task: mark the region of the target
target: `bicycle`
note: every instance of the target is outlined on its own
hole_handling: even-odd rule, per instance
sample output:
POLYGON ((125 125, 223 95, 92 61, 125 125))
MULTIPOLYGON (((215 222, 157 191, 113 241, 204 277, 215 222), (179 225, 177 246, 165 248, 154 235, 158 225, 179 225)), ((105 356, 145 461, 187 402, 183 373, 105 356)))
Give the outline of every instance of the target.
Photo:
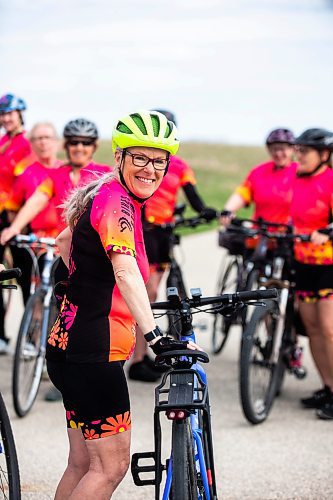
POLYGON ((240 395, 243 412, 247 420, 253 424, 259 424, 266 420, 271 410, 276 396, 280 394, 285 374, 287 370, 301 380, 306 374, 304 369, 290 366, 296 343, 296 335, 294 331, 295 319, 294 273, 292 264, 294 240, 309 241, 311 235, 273 233, 266 230, 265 237, 274 241, 276 246, 276 256, 273 260, 271 275, 265 278, 261 277, 261 284, 267 288, 272 287, 279 289, 279 301, 269 301, 265 310, 255 310, 243 333, 241 345, 240 364, 240 395))
POLYGON ((31 410, 37 395, 41 380, 43 371, 46 348, 47 335, 57 316, 56 300, 53 294, 52 274, 55 264, 58 259, 55 255, 56 249, 54 238, 45 237, 39 238, 33 234, 28 235, 19 235, 15 237, 16 244, 27 249, 32 256, 33 262, 32 293, 27 302, 20 326, 14 355, 12 393, 15 412, 19 417, 23 417, 31 410), (42 273, 40 277, 38 261, 42 255, 44 260, 42 273), (41 249, 41 253, 36 255, 36 249, 41 249))
MULTIPOLYGON (((219 232, 219 246, 227 248, 231 257, 230 259, 223 259, 219 276, 217 288, 217 292, 221 294, 239 291, 252 290, 258 288, 258 284, 263 277, 270 278, 274 264, 274 260, 277 256, 276 253, 272 253, 268 239, 265 235, 265 231, 274 228, 280 231, 289 232, 292 230, 291 226, 272 222, 261 219, 255 220, 234 218, 226 230, 219 232), (254 249, 248 249, 246 245, 246 241, 254 241, 258 240, 254 249)), ((232 326, 237 325, 241 325, 243 331, 249 319, 244 310, 226 317, 215 317, 212 329, 212 353, 219 354, 223 349, 226 344, 232 326)))
MULTIPOLYGON (((183 214, 186 207, 185 205, 180 205, 176 207, 175 214, 176 218, 174 222, 162 224, 160 227, 164 229, 168 229, 171 231, 170 236, 170 247, 169 251, 170 263, 166 284, 166 289, 173 287, 177 289, 181 299, 187 297, 187 289, 180 264, 177 261, 175 254, 175 247, 180 244, 181 238, 181 234, 173 232, 177 228, 195 228, 202 224, 207 224, 211 223, 201 216, 197 216, 188 218, 184 218, 183 214)), ((168 333, 173 336, 178 336, 181 332, 176 328, 180 325, 178 312, 174 310, 174 313, 168 313, 168 333)))
MULTIPOLYGON (((166 352, 156 357, 157 364, 165 363, 171 367, 163 376, 161 383, 155 390, 154 431, 154 452, 133 453, 131 464, 131 471, 135 484, 139 486, 148 485, 155 485, 155 500, 159 500, 163 472, 167 472, 162 496, 162 500, 188 500, 197 499, 210 500, 217 499, 217 491, 214 464, 213 446, 207 376, 201 363, 209 362, 209 356, 202 351, 183 350, 166 352), (168 420, 172 421, 171 457, 163 464, 161 460, 162 436, 160 416, 162 412, 166 414, 168 420), (141 478, 140 474, 153 473, 153 478, 141 478), (152 464, 147 464, 147 459, 153 460, 152 464), (145 464, 139 464, 140 460, 144 460, 145 464)), ((203 306, 214 306, 202 311, 216 314, 242 307, 247 302, 276 297, 276 290, 263 290, 208 297, 201 297, 201 289, 191 289, 191 298, 180 298, 177 289, 169 287, 166 302, 158 302, 151 305, 153 310, 167 310, 162 315, 178 311, 181 325, 181 340, 196 341, 192 323, 192 310, 199 313, 203 306)))
MULTIPOLYGON (((4 401, 0 391, 0 493, 5 500, 20 500, 21 496, 20 491, 20 478, 18 462, 15 444, 10 422, 4 401)), ((20 269, 16 268, 12 269, 8 269, 0 273, 0 283, 14 278, 18 278, 22 275, 20 269)), ((17 287, 14 285, 10 284, 8 285, 1 285, 2 288, 9 286, 11 291, 17 287)))

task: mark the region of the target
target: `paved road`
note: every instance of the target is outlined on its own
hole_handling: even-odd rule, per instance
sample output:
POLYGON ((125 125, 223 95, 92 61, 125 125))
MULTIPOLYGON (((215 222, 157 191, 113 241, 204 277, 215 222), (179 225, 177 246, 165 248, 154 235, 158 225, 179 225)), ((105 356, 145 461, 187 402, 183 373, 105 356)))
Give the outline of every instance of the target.
MULTIPOLYGON (((283 393, 276 402, 268 421, 259 426, 252 426, 245 421, 238 401, 238 387, 237 364, 240 336, 239 331, 235 330, 222 355, 212 357, 207 369, 208 373, 212 406, 214 438, 219 497, 226 499, 333 499, 333 423, 317 420, 312 411, 305 411, 300 408, 298 400, 320 386, 318 377, 313 367, 304 338, 306 359, 309 375, 304 381, 297 381, 292 376, 287 377, 283 393)), ((0 386, 8 406, 16 439, 21 472, 23 499, 43 500, 52 498, 58 480, 66 462, 67 443, 62 405, 58 403, 47 403, 42 400, 49 384, 43 381, 37 403, 31 413, 25 419, 18 419, 13 412, 10 393, 11 361, 10 357, 1 357, 0 362, 0 386)), ((213 232, 183 238, 184 268, 188 285, 194 287, 201 286, 205 295, 214 293, 222 252, 216 245, 216 236, 213 232)), ((131 382, 130 387, 134 425, 132 451, 153 451, 152 441, 153 385, 131 382)), ((131 498, 148 500, 153 498, 152 487, 134 487, 130 473, 113 498, 121 500, 131 498)), ((9 329, 11 335, 15 337, 20 310, 17 306, 11 313, 9 329)), ((201 331, 198 336, 200 345, 209 350, 208 332, 201 331)), ((205 316, 199 321, 203 323, 207 321, 205 316)), ((168 428, 165 442, 169 442, 168 428)))

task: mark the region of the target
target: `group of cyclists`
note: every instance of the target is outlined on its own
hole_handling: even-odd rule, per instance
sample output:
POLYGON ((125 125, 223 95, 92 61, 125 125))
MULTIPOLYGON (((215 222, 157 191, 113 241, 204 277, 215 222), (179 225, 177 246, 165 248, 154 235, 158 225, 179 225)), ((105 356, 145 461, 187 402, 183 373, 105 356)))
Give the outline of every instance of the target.
MULTIPOLYGON (((148 344, 155 354, 184 347, 183 343, 162 334, 153 317, 149 303, 155 300, 159 284, 169 261, 170 229, 163 229, 163 224, 172 221, 178 193, 181 187, 191 206, 206 220, 217 218, 219 213, 213 208, 207 207, 198 192, 193 170, 176 155, 179 145, 175 116, 167 110, 145 110, 126 115, 116 122, 112 136, 113 166, 101 165, 92 161, 100 138, 96 125, 89 120, 81 118, 69 121, 63 131, 66 160, 60 163, 57 157, 58 138, 51 123, 37 123, 27 135, 24 129, 25 102, 15 95, 7 94, 0 98, 0 125, 6 130, 0 140, 0 172, 1 250, 17 234, 28 229, 40 236, 55 236, 62 261, 59 274, 63 283, 58 316, 49 334, 47 346, 47 368, 51 380, 60 392, 65 409, 70 448, 68 464, 58 486, 55 499, 87 497, 109 498, 126 473, 129 463, 131 415, 124 365, 132 356, 128 376, 134 380, 155 381, 162 375, 147 352, 148 344)), ((292 223, 297 233, 311 233, 311 242, 295 242, 296 287, 300 313, 309 338, 312 355, 324 386, 302 402, 303 407, 314 408, 321 419, 333 419, 333 256, 331 223, 333 206, 333 174, 331 162, 333 147, 333 132, 322 129, 308 129, 295 139, 290 129, 276 129, 269 134, 266 143, 271 160, 254 168, 227 201, 220 219, 222 224, 228 225, 238 210, 252 202, 255 206, 255 216, 279 223, 292 223)), ((24 271, 21 284, 25 302, 29 295, 31 263, 24 252, 14 246, 12 250, 13 262, 24 271)), ((8 340, 4 330, 4 307, 0 300, 0 352, 8 352, 8 340)), ((191 342, 185 345, 188 349, 201 349, 191 342)))

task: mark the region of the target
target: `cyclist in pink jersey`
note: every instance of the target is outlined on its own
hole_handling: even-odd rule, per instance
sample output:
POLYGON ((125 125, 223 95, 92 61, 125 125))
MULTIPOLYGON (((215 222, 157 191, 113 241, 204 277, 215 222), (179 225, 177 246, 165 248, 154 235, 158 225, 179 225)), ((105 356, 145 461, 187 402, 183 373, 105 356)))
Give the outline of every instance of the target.
POLYGON ((308 129, 296 139, 296 152, 298 160, 297 176, 294 188, 294 194, 291 206, 291 217, 297 233, 311 234, 311 242, 297 242, 295 246, 296 272, 295 279, 300 313, 308 335, 313 358, 323 383, 323 388, 315 392, 312 396, 301 400, 302 405, 306 408, 315 408, 319 418, 333 421, 333 258, 332 231, 329 225, 333 219, 333 175, 331 159, 333 148, 333 132, 322 129, 308 129), (329 227, 323 235, 318 229, 329 227))
POLYGON ((93 155, 97 148, 98 132, 94 123, 81 118, 69 122, 64 129, 65 148, 68 159, 68 163, 56 169, 49 170, 49 175, 37 188, 33 195, 28 199, 10 226, 1 233, 1 244, 4 244, 17 234, 43 210, 47 207, 48 203, 52 200, 58 212, 58 233, 65 227, 62 215, 63 210, 62 205, 74 189, 88 183, 92 180, 110 171, 111 167, 94 163, 92 160, 93 155))
MULTIPOLYGON (((53 125, 49 123, 38 123, 32 127, 29 137, 33 150, 37 157, 37 161, 27 167, 25 171, 15 179, 12 191, 6 203, 7 210, 17 213, 24 203, 33 195, 37 188, 44 180, 48 178, 50 169, 56 169, 62 165, 62 161, 57 159, 57 154, 59 145, 56 131, 53 125)), ((55 204, 51 202, 31 221, 30 225, 31 231, 41 237, 45 236, 54 237, 59 233, 59 222, 55 204)))
MULTIPOLYGON (((70 451, 66 469, 57 488, 55 499, 74 498, 110 498, 127 471, 130 459, 131 414, 127 385, 123 367, 124 361, 130 357, 135 339, 135 322, 139 326, 155 353, 182 348, 184 344, 162 336, 152 314, 145 286, 148 275, 148 264, 143 241, 141 218, 141 206, 157 189, 167 171, 169 156, 178 150, 177 128, 161 114, 156 112, 140 111, 119 119, 113 131, 112 145, 115 156, 115 171, 77 191, 65 206, 69 225, 57 239, 62 256, 69 269, 69 283, 63 298, 60 313, 48 337, 47 350, 47 366, 50 377, 62 393, 65 407, 70 451)), ((189 349, 198 348, 194 343, 188 343, 189 349)))
POLYGON ((288 223, 290 215, 290 204, 292 200, 293 185, 295 178, 297 164, 292 161, 294 153, 294 135, 289 129, 275 129, 268 136, 266 140, 266 144, 271 160, 253 168, 247 176, 243 183, 237 187, 235 191, 226 202, 224 209, 224 213, 221 219, 221 223, 225 225, 229 223, 232 216, 240 209, 253 203, 254 205, 254 219, 261 218, 274 222, 281 223, 288 223))
MULTIPOLYGON (((146 286, 151 303, 156 300, 158 288, 164 273, 170 262, 169 254, 171 230, 160 226, 174 220, 174 212, 180 190, 182 189, 192 208, 209 221, 216 217, 216 210, 206 207, 196 188, 196 181, 194 173, 190 166, 178 156, 171 156, 167 174, 155 194, 145 203, 143 211, 145 244, 150 268, 150 276, 146 286)), ((129 372, 130 379, 151 382, 158 380, 161 375, 161 368, 156 367, 154 361, 147 355, 147 344, 139 334, 129 372)), ((169 111, 158 109, 166 118, 176 124, 175 115, 169 111)))
MULTIPOLYGON (((31 149, 31 145, 25 135, 23 119, 23 111, 27 108, 23 99, 11 94, 6 94, 0 98, 0 125, 5 129, 6 133, 0 138, 0 230, 8 225, 8 213, 5 209, 5 204, 12 189, 15 178, 31 163, 34 161, 35 157, 31 149)), ((30 258, 23 249, 13 248, 12 253, 14 264, 22 269, 22 277, 18 280, 23 292, 24 301, 26 302, 29 296, 30 285, 29 272, 31 263, 30 258)), ((6 338, 4 331, 4 309, 3 305, 2 292, 0 292, 0 353, 6 354, 8 351, 8 338, 6 338)), ((0 246, 0 262, 3 258, 4 248, 0 246)))

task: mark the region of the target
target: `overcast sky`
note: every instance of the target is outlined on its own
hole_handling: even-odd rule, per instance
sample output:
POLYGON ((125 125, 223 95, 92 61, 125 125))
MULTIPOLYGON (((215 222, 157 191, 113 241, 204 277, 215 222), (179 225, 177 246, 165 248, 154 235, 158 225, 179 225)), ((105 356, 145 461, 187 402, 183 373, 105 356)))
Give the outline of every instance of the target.
POLYGON ((27 127, 40 120, 52 120, 60 133, 67 120, 83 116, 96 122, 103 137, 109 139, 115 119, 135 109, 161 107, 173 110, 177 116, 181 138, 187 139, 261 144, 269 130, 278 126, 292 127, 296 134, 309 127, 320 126, 333 129, 332 96, 333 70, 333 2, 327 0, 35 0, 0 0, 0 93, 14 92, 26 99, 29 108, 26 114, 27 127))

